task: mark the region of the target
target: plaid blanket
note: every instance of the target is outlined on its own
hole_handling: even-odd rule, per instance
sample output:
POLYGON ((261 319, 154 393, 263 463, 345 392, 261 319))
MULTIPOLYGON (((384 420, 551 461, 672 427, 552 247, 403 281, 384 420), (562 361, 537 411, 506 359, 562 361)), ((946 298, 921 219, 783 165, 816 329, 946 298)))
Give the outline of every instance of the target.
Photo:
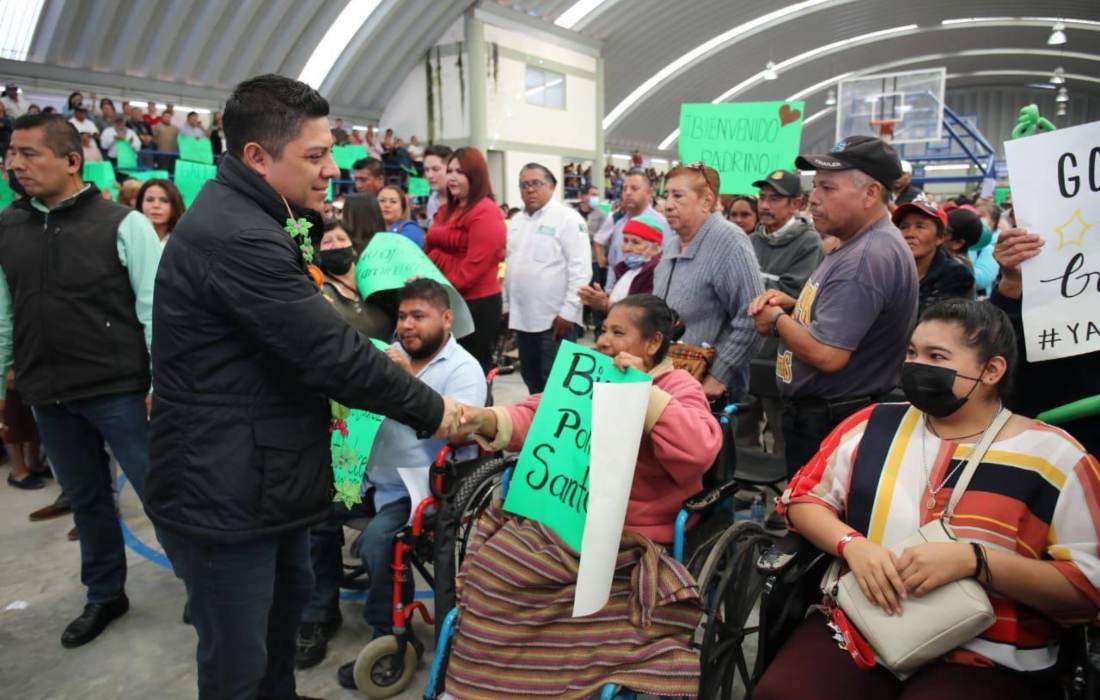
POLYGON ((700 672, 698 651, 689 645, 702 613, 697 587, 687 570, 664 552, 663 548, 638 534, 623 533, 609 602, 602 611, 583 618, 571 618, 579 556, 550 530, 536 522, 504 514, 496 502, 482 515, 458 579, 460 616, 447 674, 446 691, 459 700, 497 699, 507 697, 587 698, 611 681, 636 691, 663 696, 696 697, 700 672))

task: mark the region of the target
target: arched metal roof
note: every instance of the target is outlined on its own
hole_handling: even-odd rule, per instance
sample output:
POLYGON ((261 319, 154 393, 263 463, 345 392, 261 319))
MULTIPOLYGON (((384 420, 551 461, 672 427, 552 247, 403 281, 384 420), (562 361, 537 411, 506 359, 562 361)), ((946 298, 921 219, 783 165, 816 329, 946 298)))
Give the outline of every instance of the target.
MULTIPOLYGON (((1100 100, 1100 3, 1095 0, 1054 0, 1042 3, 1020 0, 923 0, 914 3, 885 0, 677 0, 604 0, 579 19, 572 29, 601 44, 605 70, 606 141, 611 148, 639 148, 652 152, 676 129, 680 103, 713 101, 721 96, 738 100, 806 99, 808 117, 823 111, 827 89, 841 76, 946 65, 950 88, 1037 83, 1057 65, 1064 66, 1073 98, 1100 100), (1046 44, 1054 20, 1065 19, 1070 42, 1060 47, 1046 44), (766 82, 758 77, 769 59, 781 66, 779 79, 766 82)), ((349 2, 378 4, 336 60, 321 87, 339 114, 374 120, 431 46, 472 6, 477 4, 555 29, 552 23, 576 4, 576 0, 300 0, 45 0, 25 64, 0 59, 0 71, 64 84, 125 87, 131 94, 172 95, 217 104, 235 83, 248 76, 271 71, 296 77, 349 2)), ((823 136, 832 120, 823 117, 807 126, 807 142, 823 136)))

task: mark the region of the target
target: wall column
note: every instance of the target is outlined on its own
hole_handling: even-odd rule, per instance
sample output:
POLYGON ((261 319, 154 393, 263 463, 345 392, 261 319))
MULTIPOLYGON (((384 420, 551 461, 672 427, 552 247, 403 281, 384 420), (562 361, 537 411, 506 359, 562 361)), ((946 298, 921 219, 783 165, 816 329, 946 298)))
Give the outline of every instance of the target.
POLYGON ((482 21, 476 18, 472 7, 464 16, 464 26, 465 40, 468 59, 467 72, 469 93, 468 97, 470 134, 468 143, 485 154, 488 147, 487 122, 487 83, 486 54, 484 38, 484 29, 482 21))
POLYGON ((597 58, 596 85, 595 127, 596 131, 595 146, 596 156, 592 168, 592 184, 599 188, 602 200, 604 189, 604 170, 606 162, 606 156, 605 135, 602 123, 605 112, 604 101, 605 97, 604 76, 604 60, 602 56, 597 58))

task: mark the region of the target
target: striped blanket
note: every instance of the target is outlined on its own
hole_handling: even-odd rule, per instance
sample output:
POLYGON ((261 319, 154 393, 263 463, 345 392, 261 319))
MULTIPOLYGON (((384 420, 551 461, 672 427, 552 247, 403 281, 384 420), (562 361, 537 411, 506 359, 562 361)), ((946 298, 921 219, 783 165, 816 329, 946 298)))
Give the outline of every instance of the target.
POLYGON ((458 579, 460 616, 447 673, 446 691, 458 700, 482 700, 531 696, 586 699, 610 681, 634 690, 663 696, 696 697, 700 672, 698 651, 689 645, 702 613, 697 587, 687 570, 664 552, 663 548, 638 534, 623 533, 609 602, 602 611, 583 618, 571 618, 579 556, 550 530, 536 522, 504 514, 496 502, 482 515, 458 579))

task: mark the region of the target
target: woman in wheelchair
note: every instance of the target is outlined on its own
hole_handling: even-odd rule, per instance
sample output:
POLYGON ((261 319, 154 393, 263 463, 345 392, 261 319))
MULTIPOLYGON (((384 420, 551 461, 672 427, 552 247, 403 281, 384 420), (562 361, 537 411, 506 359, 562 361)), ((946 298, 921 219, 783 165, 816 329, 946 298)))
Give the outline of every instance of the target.
POLYGON ((821 550, 841 557, 865 596, 889 614, 905 616, 907 602, 954 581, 974 576, 988 593, 997 620, 983 633, 902 680, 880 665, 864 672, 840 646, 822 614, 810 614, 781 647, 753 693, 754 700, 785 698, 864 698, 1009 699, 1041 697, 1052 689, 1060 626, 1097 620, 1100 562, 1097 553, 1100 518, 1100 466, 1072 437, 1057 428, 1014 414, 1001 429, 964 492, 949 523, 958 542, 925 544, 908 548, 897 557, 887 549, 942 514, 969 453, 1001 410, 1017 360, 1014 334, 1005 313, 987 303, 951 299, 927 309, 913 334, 901 376, 908 404, 882 404, 866 408, 839 425, 792 480, 780 503, 791 527, 821 550))
MULTIPOLYGON (((665 355, 679 323, 674 311, 655 295, 633 295, 612 306, 596 348, 622 368, 633 367, 654 377, 609 604, 597 614, 573 620, 571 613, 579 555, 542 524, 503 513, 497 502, 483 515, 458 581, 460 618, 447 673, 446 692, 459 699, 537 696, 560 698, 587 698, 608 681, 662 696, 695 696, 698 686, 699 658, 689 643, 702 614, 698 593, 690 573, 663 550, 673 539, 673 522, 684 499, 702 490, 702 478, 721 448, 722 435, 699 383, 685 371, 672 368, 665 355)), ((517 451, 522 445, 542 396, 536 395, 521 403, 503 407, 464 409, 464 429, 492 441, 491 448, 517 451)))

